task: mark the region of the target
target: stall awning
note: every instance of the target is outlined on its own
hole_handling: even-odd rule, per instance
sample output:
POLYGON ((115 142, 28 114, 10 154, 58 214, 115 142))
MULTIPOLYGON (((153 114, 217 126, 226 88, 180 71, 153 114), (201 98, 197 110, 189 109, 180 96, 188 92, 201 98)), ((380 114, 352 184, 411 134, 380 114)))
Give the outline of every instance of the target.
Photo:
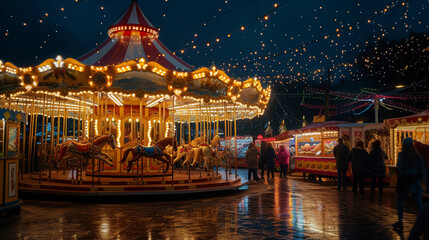
POLYGON ((406 125, 425 124, 429 124, 429 110, 427 110, 416 114, 404 117, 394 118, 384 120, 384 125, 387 127, 391 128, 395 128, 400 125, 406 125))
POLYGON ((285 133, 283 134, 294 135, 309 132, 328 131, 338 131, 339 127, 339 125, 349 123, 345 121, 327 121, 329 122, 318 123, 314 123, 310 124, 303 128, 299 129, 292 130, 288 131, 285 133))

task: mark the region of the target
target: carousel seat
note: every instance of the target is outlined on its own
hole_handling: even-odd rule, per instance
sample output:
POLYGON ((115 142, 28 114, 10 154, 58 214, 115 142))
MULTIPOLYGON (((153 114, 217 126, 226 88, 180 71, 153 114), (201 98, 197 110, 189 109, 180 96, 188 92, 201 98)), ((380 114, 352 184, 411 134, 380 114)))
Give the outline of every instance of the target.
POLYGON ((145 153, 149 156, 151 156, 155 154, 155 147, 151 146, 139 146, 138 151, 144 152, 145 153))

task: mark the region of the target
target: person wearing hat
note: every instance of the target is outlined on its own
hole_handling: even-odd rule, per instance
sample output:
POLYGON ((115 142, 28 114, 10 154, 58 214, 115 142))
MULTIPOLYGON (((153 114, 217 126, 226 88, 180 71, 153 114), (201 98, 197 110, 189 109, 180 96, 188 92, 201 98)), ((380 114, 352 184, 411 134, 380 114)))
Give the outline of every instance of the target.
POLYGON ((398 221, 393 225, 394 229, 399 230, 403 230, 402 216, 403 218, 403 203, 409 193, 411 192, 416 203, 419 212, 423 209, 423 205, 422 198, 423 190, 421 186, 421 182, 424 177, 424 163, 422 157, 413 144, 413 138, 406 138, 403 140, 402 149, 398 155, 397 168, 398 174, 398 178, 396 190, 397 196, 397 203, 398 221))

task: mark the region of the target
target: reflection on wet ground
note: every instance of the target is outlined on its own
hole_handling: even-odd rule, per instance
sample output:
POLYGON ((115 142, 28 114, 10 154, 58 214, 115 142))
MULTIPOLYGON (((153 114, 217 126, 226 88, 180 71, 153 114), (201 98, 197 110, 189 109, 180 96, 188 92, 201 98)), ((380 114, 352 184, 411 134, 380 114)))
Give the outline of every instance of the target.
MULTIPOLYGON (((368 193, 365 197, 353 195, 351 191, 338 192, 333 184, 322 184, 306 181, 299 177, 280 180, 277 176, 274 181, 250 183, 248 189, 242 189, 232 193, 220 193, 200 196, 196 199, 184 198, 177 200, 173 197, 165 197, 166 201, 138 199, 133 201, 132 197, 123 196, 127 201, 101 203, 31 200, 25 200, 20 215, 0 218, 0 239, 169 239, 341 239, 400 239, 399 235, 390 228, 396 220, 395 199, 394 192, 388 189, 380 202, 378 196, 371 198, 368 193)), ((406 238, 416 217, 411 200, 404 216, 405 236, 406 238)), ((246 178, 247 170, 239 170, 240 177, 246 178)))

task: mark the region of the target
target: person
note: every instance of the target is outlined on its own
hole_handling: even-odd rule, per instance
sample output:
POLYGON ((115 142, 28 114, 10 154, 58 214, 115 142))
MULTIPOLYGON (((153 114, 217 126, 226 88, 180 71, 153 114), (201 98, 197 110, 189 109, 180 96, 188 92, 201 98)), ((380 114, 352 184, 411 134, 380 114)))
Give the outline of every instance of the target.
POLYGON ((275 159, 276 161, 277 157, 274 148, 273 148, 271 143, 267 143, 266 152, 265 150, 264 156, 267 167, 267 181, 269 178, 271 172, 272 179, 273 178, 274 180, 275 159))
POLYGON ((264 180, 264 175, 265 165, 267 164, 266 161, 265 153, 267 148, 267 143, 264 141, 262 141, 261 144, 260 161, 260 166, 259 166, 261 170, 261 179, 264 180))
POLYGON ((404 138, 402 146, 402 151, 398 155, 397 167, 398 173, 398 177, 396 190, 397 194, 397 205, 398 221, 393 225, 394 229, 401 230, 403 229, 403 225, 402 221, 403 215, 403 203, 407 196, 409 192, 411 192, 416 203, 419 212, 423 209, 422 196, 423 190, 421 186, 421 181, 424 176, 423 167, 423 159, 415 147, 414 147, 412 138, 404 138))
POLYGON ((372 149, 369 155, 369 175, 371 178, 371 195, 374 195, 377 180, 378 180, 379 192, 379 196, 382 197, 383 191, 383 180, 386 174, 386 167, 385 160, 387 159, 387 155, 381 148, 381 141, 379 140, 375 140, 372 144, 372 149))
POLYGON ((344 145, 346 145, 348 147, 349 151, 352 149, 352 146, 350 142, 350 136, 346 135, 343 135, 342 137, 344 145))
POLYGON ((260 153, 252 141, 249 146, 245 156, 246 161, 247 160, 248 174, 248 178, 249 182, 251 179, 252 173, 253 175, 253 180, 258 181, 259 179, 257 173, 258 164, 258 160, 260 153))
POLYGON ((365 177, 368 167, 368 154, 366 150, 364 148, 364 142, 360 141, 356 143, 356 147, 353 148, 350 152, 347 157, 347 162, 351 162, 352 166, 353 182, 353 193, 356 193, 358 185, 359 185, 359 190, 361 195, 364 195, 364 189, 365 177))
POLYGON ((287 171, 289 164, 289 154, 285 147, 282 145, 280 148, 277 156, 279 161, 280 167, 280 178, 287 178, 287 171))
POLYGON ((417 141, 416 142, 415 140, 414 145, 422 156, 423 156, 424 160, 424 164, 426 179, 425 185, 426 187, 426 192, 429 192, 429 145, 427 145, 417 141))
POLYGON ((416 220, 408 238, 410 240, 419 240, 422 233, 424 234, 424 238, 425 240, 429 240, 429 203, 426 203, 423 208, 423 209, 418 216, 416 220))
POLYGON ((345 191, 347 187, 347 180, 346 175, 348 168, 347 156, 349 152, 349 150, 347 146, 343 144, 343 140, 344 139, 340 138, 338 140, 338 144, 334 147, 333 152, 334 156, 336 160, 336 164, 338 176, 337 182, 338 186, 338 191, 341 191, 341 185, 345 191))

